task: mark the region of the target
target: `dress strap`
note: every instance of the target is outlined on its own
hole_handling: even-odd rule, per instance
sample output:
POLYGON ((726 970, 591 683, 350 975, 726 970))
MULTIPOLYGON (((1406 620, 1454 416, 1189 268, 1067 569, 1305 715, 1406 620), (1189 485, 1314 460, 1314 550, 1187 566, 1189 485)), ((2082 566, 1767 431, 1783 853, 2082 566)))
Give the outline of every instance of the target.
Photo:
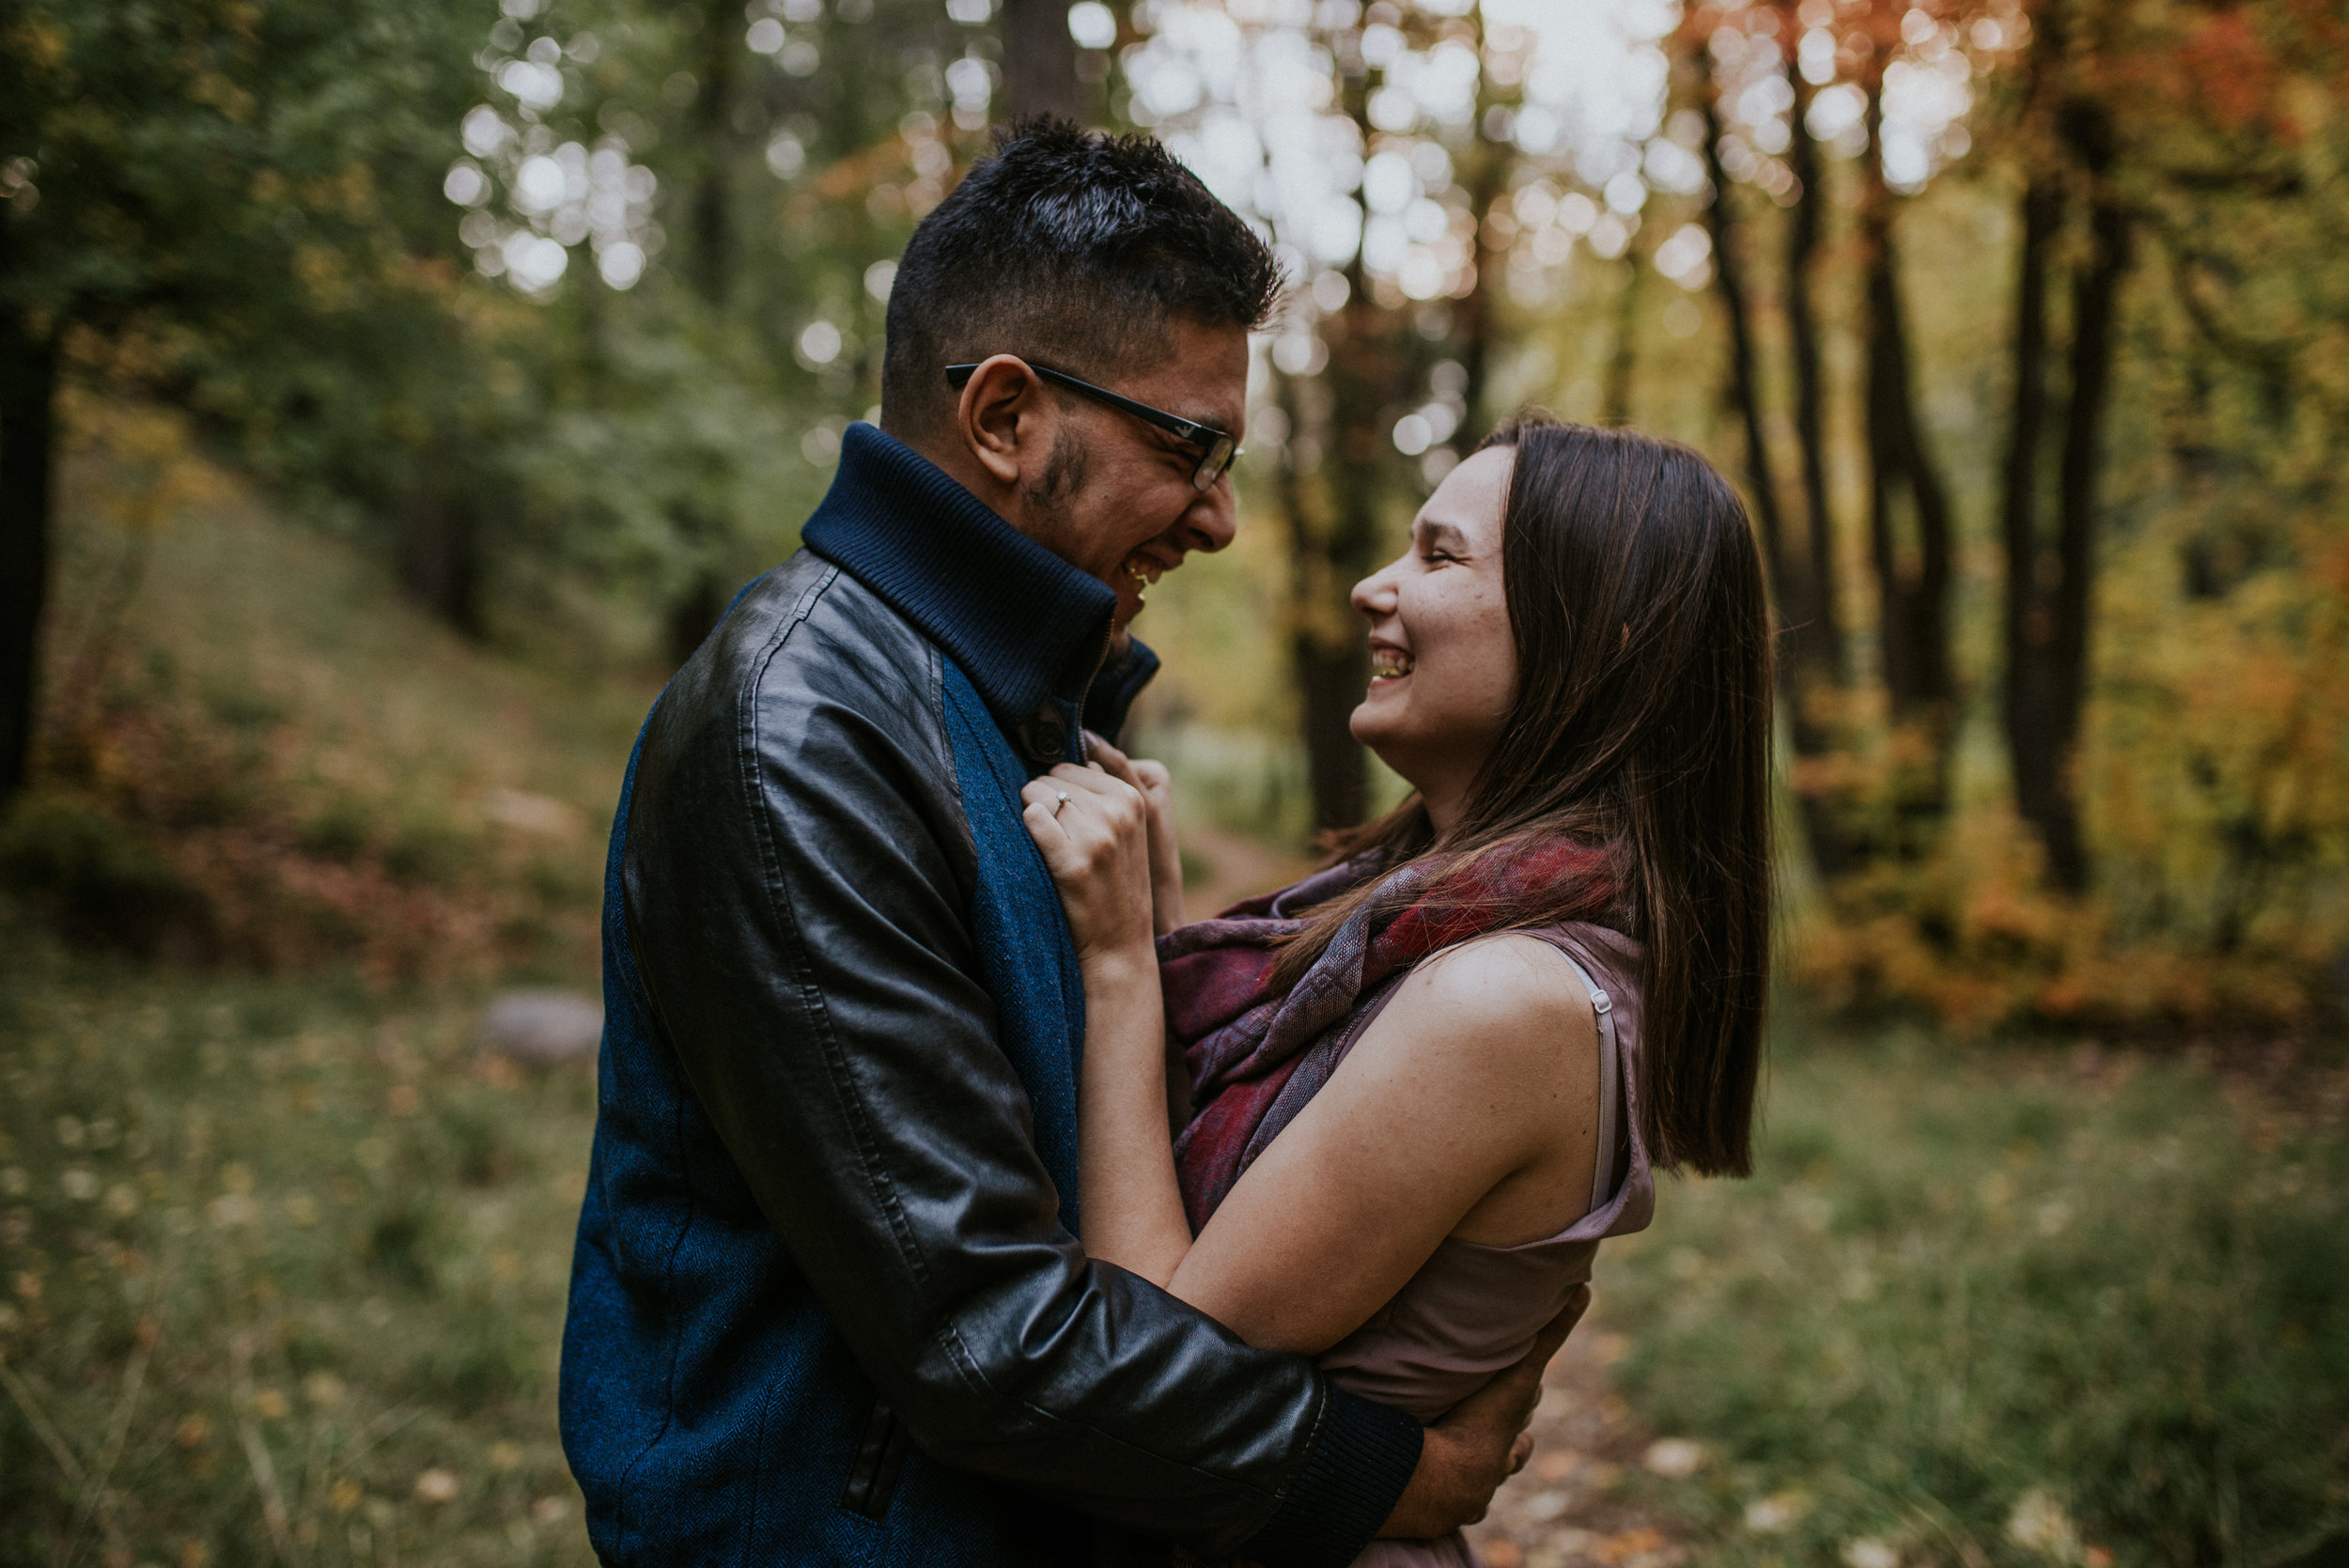
MULTIPOLYGON (((1591 1212, 1604 1208, 1614 1198, 1618 1143, 1622 1136, 1623 1062, 1615 1022, 1613 1000, 1569 947, 1550 930, 1525 932, 1543 940, 1567 961, 1589 993, 1600 1043, 1600 1092, 1591 1212)), ((1398 988, 1399 974, 1377 993, 1372 1004, 1346 1030, 1345 1048, 1348 1048, 1398 988)), ((1423 964, 1467 943, 1463 941, 1439 951, 1419 961, 1423 964)))
POLYGON ((1569 963, 1589 992, 1600 1043, 1600 1086, 1597 1134, 1591 1208, 1595 1211, 1611 1200, 1614 1153, 1619 1132, 1617 1125, 1621 1066, 1612 1000, 1563 943, 1552 942, 1552 947, 1569 963))

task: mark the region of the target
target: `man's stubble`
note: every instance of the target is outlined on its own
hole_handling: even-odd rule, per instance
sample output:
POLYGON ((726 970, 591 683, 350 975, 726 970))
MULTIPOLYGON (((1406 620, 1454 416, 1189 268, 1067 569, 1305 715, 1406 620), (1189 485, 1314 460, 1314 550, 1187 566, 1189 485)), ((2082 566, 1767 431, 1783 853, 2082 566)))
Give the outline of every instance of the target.
POLYGON ((1082 571, 1085 541, 1075 517, 1073 501, 1085 483, 1089 465, 1085 449, 1065 424, 1055 434, 1053 448, 1042 474, 1023 487, 1021 493, 1030 537, 1082 571))

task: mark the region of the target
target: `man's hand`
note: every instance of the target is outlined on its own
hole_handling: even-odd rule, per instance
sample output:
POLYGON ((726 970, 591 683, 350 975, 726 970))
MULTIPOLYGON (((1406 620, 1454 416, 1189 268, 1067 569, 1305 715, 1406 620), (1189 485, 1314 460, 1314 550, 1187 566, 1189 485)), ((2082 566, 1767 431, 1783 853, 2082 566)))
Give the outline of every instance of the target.
POLYGON ((1540 1400, 1543 1371, 1588 1307, 1591 1297, 1588 1285, 1579 1287, 1558 1316, 1543 1328, 1528 1354, 1426 1430, 1420 1462, 1395 1508, 1378 1532, 1379 1537, 1422 1539, 1439 1536, 1483 1518, 1499 1485, 1526 1464, 1534 1446, 1526 1429, 1540 1400))

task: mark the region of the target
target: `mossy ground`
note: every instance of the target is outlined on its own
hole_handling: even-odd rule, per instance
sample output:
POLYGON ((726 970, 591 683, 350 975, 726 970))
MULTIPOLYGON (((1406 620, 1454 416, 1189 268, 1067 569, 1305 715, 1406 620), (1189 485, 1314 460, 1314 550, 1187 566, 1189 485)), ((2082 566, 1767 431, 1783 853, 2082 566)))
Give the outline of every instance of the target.
MULTIPOLYGON (((1683 1477, 1618 1462, 1530 1471, 1496 1517, 1526 1562, 1595 1561, 1679 1541, 1702 1563, 1914 1565, 2333 1563, 2349 1520, 2348 1082, 2303 1064, 2280 1090, 2201 1063, 2007 1048, 1954 1053, 1930 1034, 1895 1034, 1777 1046, 1757 1176, 1749 1182, 1665 1182, 1656 1229, 1602 1255, 1594 1341, 1622 1404, 1606 1421, 1699 1445, 1703 1461, 1683 1477), (1629 1506, 1668 1527, 1668 1537, 1583 1528, 1629 1506)), ((373 990, 356 981, 220 976, 75 954, 19 918, 0 939, 0 1561, 192 1562, 587 1561, 578 1506, 554 1438, 553 1381, 569 1250, 594 1107, 585 1067, 528 1074, 475 1049, 471 993, 373 990)))
POLYGON ((528 1075, 474 1050, 470 996, 373 991, 353 982, 225 977, 74 955, 18 919, 0 943, 0 1561, 512 1563, 592 1561, 553 1429, 553 1390, 563 1297, 594 1110, 590 1069, 528 1075))
MULTIPOLYGON (((2340 1564, 2349 1554, 2349 1073, 2295 1051, 2230 1063, 2038 1044, 1956 1048, 1937 1033, 1896 1029, 1825 1041, 1784 1029, 1775 1043, 1755 1176, 1747 1182, 1665 1180, 1653 1230, 1603 1251, 1595 1280, 1616 1389, 1645 1434, 1698 1446, 1657 1457, 1669 1477, 1635 1463, 1617 1484, 1669 1519, 1700 1561, 1750 1568, 1794 1563, 2010 1565, 2340 1564)), ((1533 1536, 1525 1561, 1559 1561, 1533 1536)))

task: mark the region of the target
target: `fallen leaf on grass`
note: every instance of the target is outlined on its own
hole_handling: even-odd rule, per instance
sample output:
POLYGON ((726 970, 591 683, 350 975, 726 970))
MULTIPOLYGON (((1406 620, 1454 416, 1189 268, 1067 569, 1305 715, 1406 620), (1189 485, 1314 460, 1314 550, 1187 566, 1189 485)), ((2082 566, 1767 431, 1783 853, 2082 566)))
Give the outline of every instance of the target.
POLYGON ((1845 1543, 1840 1554, 1847 1568, 1899 1568, 1899 1555, 1887 1544, 1875 1538, 1861 1537, 1845 1543))
POLYGON ((1652 1443, 1645 1451, 1642 1463, 1651 1473, 1669 1478, 1684 1478, 1692 1474, 1703 1465, 1706 1455, 1701 1445, 1685 1438, 1664 1438, 1652 1443))
POLYGON ((479 801, 480 814, 490 822, 527 833, 552 837, 567 837, 578 831, 584 820, 575 808, 549 797, 507 788, 495 788, 486 792, 479 801))
POLYGON ((2012 1542, 2066 1563, 2080 1561, 2083 1555, 2077 1530, 2061 1502, 2048 1490, 2034 1487, 2018 1498, 2004 1531, 2012 1542))
POLYGON ((1660 1548, 1667 1544, 1667 1539, 1660 1531, 1652 1528, 1641 1527, 1603 1538, 1591 1546, 1588 1555, 1602 1564, 1612 1565, 1660 1548))
POLYGON ((1744 1522, 1747 1528, 1760 1533, 1776 1533, 1788 1529, 1806 1510, 1805 1500, 1797 1493, 1781 1492, 1756 1500, 1749 1504, 1744 1513, 1744 1522))

